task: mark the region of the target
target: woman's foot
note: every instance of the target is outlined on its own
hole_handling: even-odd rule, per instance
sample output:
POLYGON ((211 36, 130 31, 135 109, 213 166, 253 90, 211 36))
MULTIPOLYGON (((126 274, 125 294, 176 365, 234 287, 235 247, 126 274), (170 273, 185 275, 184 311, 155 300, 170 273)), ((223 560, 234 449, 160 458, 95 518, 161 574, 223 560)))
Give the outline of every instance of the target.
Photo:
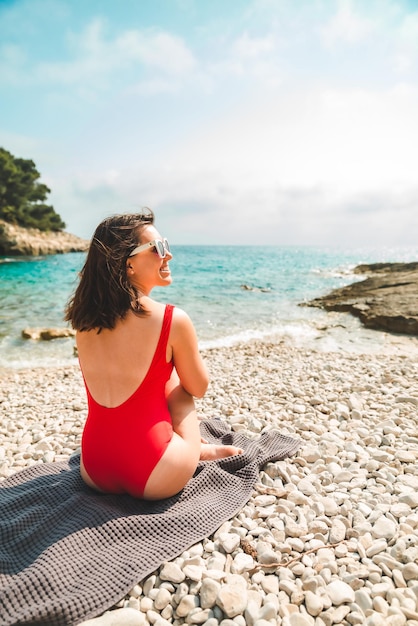
POLYGON ((205 442, 201 444, 200 461, 204 461, 215 460, 225 458, 231 456, 237 455, 243 453, 243 449, 230 445, 222 445, 210 444, 205 442))

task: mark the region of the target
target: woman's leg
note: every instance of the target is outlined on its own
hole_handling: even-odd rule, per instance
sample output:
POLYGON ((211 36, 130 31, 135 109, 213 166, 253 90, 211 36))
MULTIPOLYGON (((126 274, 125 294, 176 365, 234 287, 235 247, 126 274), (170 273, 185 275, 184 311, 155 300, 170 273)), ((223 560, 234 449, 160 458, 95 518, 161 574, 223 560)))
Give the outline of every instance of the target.
POLYGON ((163 456, 157 464, 148 479, 144 492, 144 499, 158 499, 168 497, 179 492, 193 475, 199 460, 213 460, 241 453, 242 450, 234 446, 216 445, 201 442, 199 426, 193 397, 184 390, 180 383, 177 373, 173 369, 173 373, 166 387, 167 402, 172 420, 173 436, 163 456))
MULTIPOLYGON (((182 436, 181 428, 184 410, 183 397, 184 392, 188 395, 182 387, 177 374, 173 369, 173 374, 167 385, 167 400, 173 424, 173 430, 182 436)), ((210 444, 206 441, 200 438, 201 445, 200 456, 200 460, 214 460, 242 453, 243 449, 228 445, 210 444)), ((193 413, 195 414, 194 402, 193 398, 189 396, 193 404, 193 413)), ((199 423, 196 416, 196 423, 199 423)))
POLYGON ((171 496, 179 492, 193 475, 200 459, 200 432, 193 397, 184 390, 179 381, 177 374, 174 370, 172 376, 166 387, 166 398, 172 420, 173 436, 164 453, 149 477, 145 487, 144 494, 144 499, 159 499, 171 496))

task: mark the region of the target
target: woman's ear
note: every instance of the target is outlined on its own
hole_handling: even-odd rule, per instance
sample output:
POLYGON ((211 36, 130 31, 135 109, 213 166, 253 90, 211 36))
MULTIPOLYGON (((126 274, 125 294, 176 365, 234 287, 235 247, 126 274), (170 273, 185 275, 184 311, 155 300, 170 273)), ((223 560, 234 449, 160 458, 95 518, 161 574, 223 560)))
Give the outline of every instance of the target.
POLYGON ((127 271, 129 274, 133 274, 134 272, 133 268, 130 262, 127 262, 127 271))

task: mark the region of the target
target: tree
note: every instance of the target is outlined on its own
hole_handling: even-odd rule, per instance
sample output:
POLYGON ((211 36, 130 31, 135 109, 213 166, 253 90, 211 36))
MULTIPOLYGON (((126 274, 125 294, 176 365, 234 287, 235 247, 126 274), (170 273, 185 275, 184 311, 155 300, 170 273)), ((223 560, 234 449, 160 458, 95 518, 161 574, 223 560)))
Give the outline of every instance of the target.
POLYGON ((62 231, 66 225, 51 205, 47 205, 45 202, 50 190, 45 184, 39 182, 40 174, 36 169, 34 161, 28 159, 16 158, 4 148, 0 148, 0 218, 8 222, 24 227, 33 227, 45 231, 62 231))

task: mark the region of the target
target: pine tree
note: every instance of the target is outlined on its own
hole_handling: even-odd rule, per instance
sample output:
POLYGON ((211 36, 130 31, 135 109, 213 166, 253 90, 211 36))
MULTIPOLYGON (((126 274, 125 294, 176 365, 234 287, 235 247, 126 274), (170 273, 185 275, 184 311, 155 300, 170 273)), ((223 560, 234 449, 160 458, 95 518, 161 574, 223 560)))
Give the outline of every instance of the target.
POLYGON ((32 160, 15 157, 4 148, 0 148, 0 219, 26 228, 31 227, 37 228, 43 231, 60 231, 65 228, 65 224, 52 206, 45 203, 50 190, 45 184, 39 182, 40 174, 37 170, 32 160))

